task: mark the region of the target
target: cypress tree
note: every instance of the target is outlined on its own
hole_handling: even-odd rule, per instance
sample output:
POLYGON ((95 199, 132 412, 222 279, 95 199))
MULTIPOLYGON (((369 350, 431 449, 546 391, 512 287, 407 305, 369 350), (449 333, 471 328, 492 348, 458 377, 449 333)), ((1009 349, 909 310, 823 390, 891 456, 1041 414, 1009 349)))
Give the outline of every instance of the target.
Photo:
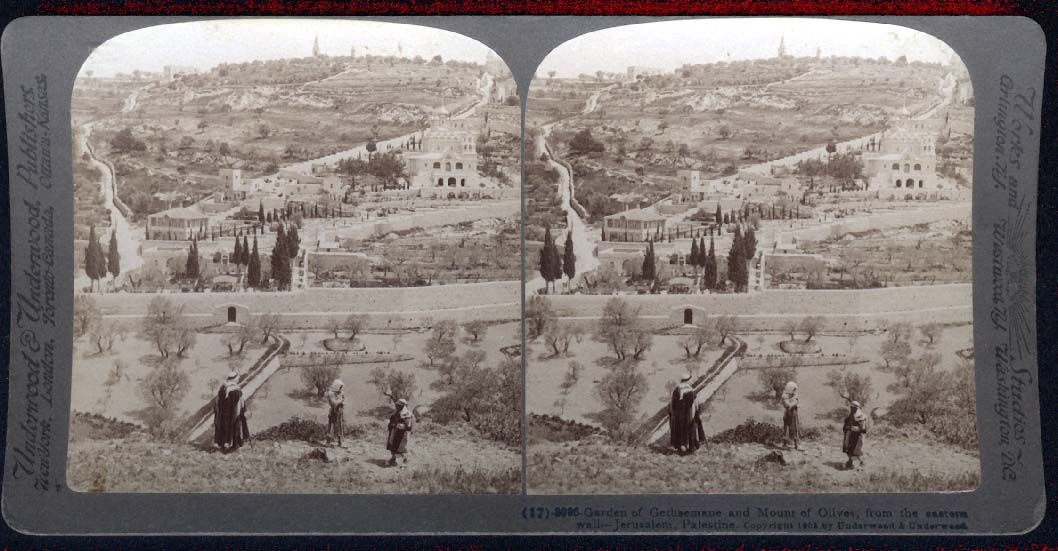
POLYGON ((743 235, 741 230, 741 226, 736 225, 733 239, 733 246, 740 248, 740 253, 745 260, 745 251, 743 235))
POLYGON ((230 258, 230 263, 237 265, 242 264, 242 258, 243 252, 240 240, 239 240, 237 236, 234 240, 234 249, 232 254, 230 258))
POLYGON ((563 271, 569 280, 572 281, 576 274, 576 255, 575 255, 571 229, 568 230, 564 246, 563 257, 563 271))
POLYGON ((287 248, 287 241, 283 227, 280 224, 276 237, 275 245, 271 255, 271 263, 272 279, 276 281, 277 289, 281 290, 289 287, 290 277, 290 263, 289 254, 287 248))
POLYGON ((187 259, 185 265, 185 277, 189 279, 197 279, 199 276, 199 268, 197 244, 193 239, 191 245, 189 246, 187 259))
POLYGON ((557 289, 554 282, 561 280, 564 274, 563 257, 557 246, 557 242, 553 237, 549 249, 551 257, 550 265, 552 270, 551 278, 553 289, 557 289))
POLYGON ((258 219, 258 223, 263 223, 267 220, 266 219, 265 213, 263 205, 263 201, 259 202, 258 219))
POLYGON ((648 242, 648 245, 644 257, 641 273, 642 279, 652 281, 656 279, 656 269, 655 254, 652 240, 648 242))
POLYGON ((550 249, 552 241, 550 227, 545 227, 545 233, 543 241, 543 246, 539 253, 539 263, 538 267, 540 275, 545 279, 545 293, 547 284, 552 283, 551 275, 553 272, 553 258, 550 249))
POLYGON ((743 242, 743 248, 744 248, 747 260, 752 260, 755 256, 757 243, 754 231, 752 227, 749 227, 745 235, 743 242))
POLYGON ((727 279, 732 282, 735 292, 740 292, 741 279, 740 266, 744 266, 744 259, 743 261, 741 246, 737 238, 732 244, 728 257, 728 267, 727 279))
POLYGON ((715 222, 716 224, 720 224, 723 220, 721 207, 719 201, 718 201, 715 212, 715 222))
POLYGON ((704 269, 705 275, 705 280, 706 288, 711 290, 716 288, 718 267, 715 251, 715 244, 713 239, 711 238, 707 256, 706 256, 704 269))
POLYGON ((94 224, 90 228, 90 232, 85 252, 84 264, 85 273, 90 279, 93 286, 98 278, 99 269, 98 264, 100 255, 95 251, 99 246, 94 227, 94 224))
POLYGON ((240 263, 244 265, 248 265, 250 261, 250 255, 249 251, 248 242, 245 234, 243 237, 241 250, 240 263))
POLYGON ((107 257, 107 267, 110 274, 116 279, 119 275, 121 271, 120 264, 120 253, 118 249, 118 244, 116 236, 116 230, 112 230, 109 243, 107 257))
POLYGON ((699 266, 699 250, 697 240, 692 239, 691 248, 689 254, 687 258, 687 264, 691 265, 696 271, 699 266))
POLYGON ((699 254, 698 259, 698 266, 704 270, 707 260, 707 251, 703 235, 699 240, 698 250, 699 254))
POLYGON ((251 288, 256 288, 260 286, 261 272, 261 267, 258 249, 258 245, 256 235, 253 244, 253 248, 249 258, 247 273, 247 285, 251 288))
POLYGON ((289 254, 291 258, 296 258, 298 257, 300 242, 300 238, 298 234, 296 226, 292 224, 287 236, 287 246, 289 254))

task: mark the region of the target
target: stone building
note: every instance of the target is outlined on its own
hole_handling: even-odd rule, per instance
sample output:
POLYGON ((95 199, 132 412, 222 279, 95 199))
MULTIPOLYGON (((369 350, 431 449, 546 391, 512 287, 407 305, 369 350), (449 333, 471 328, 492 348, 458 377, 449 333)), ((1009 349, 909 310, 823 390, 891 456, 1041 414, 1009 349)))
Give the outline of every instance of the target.
POLYGON ((869 189, 875 191, 889 191, 912 190, 933 191, 945 188, 945 182, 937 173, 937 154, 935 148, 941 121, 930 119, 916 120, 905 117, 894 121, 878 141, 868 142, 866 149, 863 153, 864 171, 868 177, 869 189))
POLYGON ((456 121, 448 121, 426 130, 414 150, 403 152, 412 188, 478 188, 482 186, 482 180, 478 173, 478 164, 475 132, 456 121))
POLYGON ((148 216, 146 231, 147 238, 151 240, 186 239, 200 231, 208 230, 211 219, 209 215, 194 207, 180 207, 165 210, 148 216))
POLYGON ((666 218, 652 208, 630 210, 608 216, 604 218, 605 241, 628 242, 642 242, 659 238, 665 235, 666 223, 666 218))

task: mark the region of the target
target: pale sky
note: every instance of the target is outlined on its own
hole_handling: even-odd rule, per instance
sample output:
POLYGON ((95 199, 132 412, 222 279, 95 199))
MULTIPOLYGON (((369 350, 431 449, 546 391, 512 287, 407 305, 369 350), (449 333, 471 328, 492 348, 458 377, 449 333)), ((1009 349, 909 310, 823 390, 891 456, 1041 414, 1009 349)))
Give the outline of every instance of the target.
POLYGON ((782 36, 789 56, 814 56, 818 45, 824 57, 831 55, 876 58, 883 55, 893 61, 903 54, 910 61, 947 63, 954 52, 946 44, 928 34, 895 25, 861 22, 804 18, 714 18, 629 25, 585 34, 559 46, 546 57, 536 74, 543 75, 554 69, 560 77, 574 77, 581 73, 591 74, 598 70, 623 72, 629 64, 673 70, 685 64, 705 63, 775 57, 782 36))
POLYGON ((354 45, 357 55, 398 55, 398 44, 406 57, 422 56, 427 59, 439 54, 445 60, 451 59, 483 63, 489 50, 485 45, 459 34, 423 26, 367 21, 313 19, 283 19, 269 18, 202 21, 160 25, 118 35, 99 46, 87 59, 80 72, 91 70, 95 76, 111 76, 118 72, 130 73, 135 70, 158 72, 166 65, 192 66, 205 70, 222 63, 235 63, 248 61, 311 56, 314 37, 318 36, 322 54, 346 57, 354 45))

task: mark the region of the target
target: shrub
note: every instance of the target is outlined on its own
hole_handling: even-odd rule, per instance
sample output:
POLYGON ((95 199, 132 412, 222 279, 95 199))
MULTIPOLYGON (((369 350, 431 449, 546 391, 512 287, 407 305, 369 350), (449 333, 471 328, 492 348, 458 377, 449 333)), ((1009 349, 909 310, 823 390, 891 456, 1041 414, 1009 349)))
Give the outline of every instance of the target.
POLYGON ((636 364, 632 362, 621 362, 600 380, 595 390, 595 394, 605 406, 605 410, 601 413, 601 420, 605 428, 617 439, 624 439, 631 436, 631 424, 635 420, 638 408, 649 387, 646 377, 636 369, 636 364))
POLYGON ((161 439, 171 439, 175 437, 178 425, 176 411, 179 404, 186 395, 190 387, 190 378, 176 361, 166 360, 148 374, 140 383, 139 391, 149 404, 144 420, 152 436, 161 439))
POLYGON ((319 398, 324 397, 330 385, 339 375, 338 365, 330 364, 315 363, 301 367, 301 379, 306 386, 308 391, 314 393, 319 398))
MULTIPOLYGON (((287 421, 254 435, 255 440, 270 441, 280 441, 297 440, 311 442, 322 441, 328 436, 327 427, 323 424, 315 421, 302 419, 296 416, 287 421)), ((353 438, 360 438, 370 435, 370 427, 360 424, 345 423, 344 428, 344 435, 353 438)))
MULTIPOLYGON (((747 421, 731 429, 726 430, 709 438, 709 443, 724 444, 739 444, 758 443, 765 444, 783 439, 783 428, 773 424, 747 420, 747 421)), ((816 427, 801 427, 800 437, 805 440, 819 438, 823 433, 816 427)))

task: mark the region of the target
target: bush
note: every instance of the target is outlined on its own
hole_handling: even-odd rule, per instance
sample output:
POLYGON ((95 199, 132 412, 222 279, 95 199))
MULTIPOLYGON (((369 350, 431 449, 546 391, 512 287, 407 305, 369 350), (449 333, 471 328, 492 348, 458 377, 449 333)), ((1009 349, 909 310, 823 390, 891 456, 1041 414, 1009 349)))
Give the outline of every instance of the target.
POLYGON ((330 385, 339 375, 339 370, 337 365, 326 365, 317 363, 304 366, 301 369, 301 378, 306 387, 309 392, 314 392, 318 398, 324 397, 330 385))
POLYGON ((140 429, 137 425, 96 414, 91 414, 80 412, 74 412, 71 417, 70 430, 70 441, 89 440, 123 439, 140 429))
MULTIPOLYGON (((294 417, 287 421, 254 435, 255 440, 270 441, 282 441, 297 440, 309 442, 316 442, 324 440, 328 435, 326 426, 318 422, 294 417)), ((369 436, 371 427, 360 424, 353 424, 345 423, 344 428, 344 435, 353 438, 358 438, 369 436)))
POLYGON ((430 416, 441 423, 460 421, 465 422, 489 438, 514 446, 521 443, 521 367, 520 358, 507 358, 500 366, 489 368, 473 362, 459 362, 455 371, 451 374, 450 383, 441 386, 445 393, 431 405, 430 416))
MULTIPOLYGON (((778 441, 783 438, 783 428, 773 424, 749 420, 733 428, 717 434, 708 439, 709 443, 719 444, 741 444, 756 443, 765 444, 778 441)), ((803 440, 815 439, 821 436, 822 432, 816 427, 802 427, 800 429, 800 435, 803 440)))
POLYGON ((179 423, 176 415, 177 407, 186 395, 190 387, 190 379, 188 375, 176 361, 166 360, 148 374, 140 383, 139 391, 149 404, 144 420, 151 435, 160 439, 167 440, 175 438, 179 423))

